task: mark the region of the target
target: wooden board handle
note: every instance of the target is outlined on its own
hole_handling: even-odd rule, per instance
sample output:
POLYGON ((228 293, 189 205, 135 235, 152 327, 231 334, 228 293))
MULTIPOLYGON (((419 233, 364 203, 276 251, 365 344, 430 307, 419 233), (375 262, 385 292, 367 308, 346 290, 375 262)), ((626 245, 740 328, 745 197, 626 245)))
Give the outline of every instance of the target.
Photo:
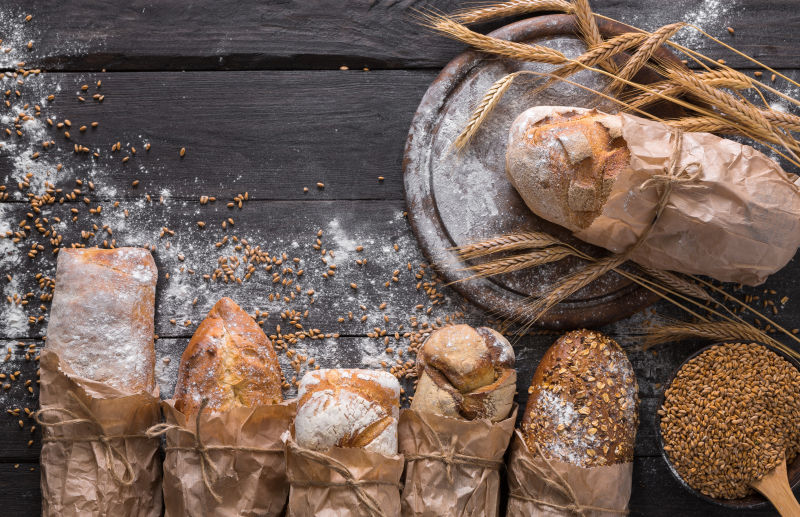
POLYGON ((800 505, 794 495, 789 485, 785 458, 771 471, 759 480, 751 483, 753 487, 764 495, 775 507, 782 517, 800 517, 800 505))

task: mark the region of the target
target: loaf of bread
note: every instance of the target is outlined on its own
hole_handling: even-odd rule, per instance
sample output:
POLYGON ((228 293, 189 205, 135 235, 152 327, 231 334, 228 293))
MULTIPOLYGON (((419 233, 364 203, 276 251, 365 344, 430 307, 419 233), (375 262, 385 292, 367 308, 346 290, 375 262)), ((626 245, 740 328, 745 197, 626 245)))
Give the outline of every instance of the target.
POLYGON ((321 369, 306 373, 300 382, 298 394, 297 414, 294 422, 295 438, 300 447, 321 451, 325 451, 335 446, 340 447, 361 448, 386 455, 396 455, 398 447, 397 428, 398 424, 400 387, 396 378, 387 372, 361 369, 321 369))
POLYGON ((50 313, 46 347, 59 355, 62 364, 78 376, 106 384, 126 393, 152 392, 155 388, 154 311, 157 270, 150 252, 141 248, 91 249, 61 248, 58 257, 55 290, 50 313))
POLYGON ((800 178, 783 170, 777 162, 752 147, 703 132, 679 132, 663 123, 623 113, 614 115, 573 107, 538 106, 522 112, 511 125, 506 153, 506 176, 535 215, 569 229, 577 238, 616 253, 630 252, 629 259, 645 267, 709 276, 721 281, 758 285, 793 259, 800 244, 800 178))
POLYGON ((492 329, 485 327, 473 328, 468 325, 452 325, 435 330, 426 340, 417 356, 418 380, 411 408, 423 412, 470 420, 482 418, 498 421, 505 419, 511 411, 516 388, 515 358, 513 349, 507 339, 492 329))
POLYGON ((547 457, 582 467, 601 466, 632 462, 635 437, 638 425, 638 390, 635 375, 628 358, 616 342, 599 332, 583 330, 569 332, 557 340, 545 354, 534 375, 529 391, 529 397, 522 424, 522 434, 530 450, 536 451, 538 446, 547 457))
POLYGON ((204 399, 208 402, 204 411, 225 411, 235 407, 251 407, 278 403, 283 400, 280 364, 271 343, 258 324, 230 298, 225 297, 219 300, 198 327, 182 355, 174 397, 176 408, 187 416, 196 416, 204 399))

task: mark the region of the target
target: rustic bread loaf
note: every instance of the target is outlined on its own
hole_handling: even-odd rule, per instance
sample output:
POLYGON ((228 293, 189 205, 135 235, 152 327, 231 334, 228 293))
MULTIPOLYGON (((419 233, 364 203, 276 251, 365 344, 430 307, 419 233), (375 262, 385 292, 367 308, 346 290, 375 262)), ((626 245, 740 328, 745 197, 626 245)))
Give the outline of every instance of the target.
POLYGON ((281 372, 277 357, 270 341, 256 322, 230 298, 225 297, 219 300, 198 327, 182 355, 174 397, 176 408, 187 416, 196 415, 204 399, 208 402, 204 411, 225 411, 234 407, 248 407, 278 403, 283 400, 281 388, 281 372))
POLYGON ((387 455, 396 455, 398 446, 397 428, 399 415, 400 386, 396 378, 388 372, 358 369, 322 369, 306 373, 299 384, 297 412, 294 424, 296 442, 303 447, 324 452, 334 446, 342 447, 361 448, 387 455))
POLYGON ((56 284, 47 333, 47 348, 59 354, 62 364, 79 376, 107 384, 126 393, 150 392, 155 388, 154 311, 157 270, 150 252, 141 248, 98 249, 94 248, 61 248, 58 257, 56 284))
POLYGON ((510 413, 516 388, 515 358, 513 349, 505 337, 492 329, 485 327, 473 328, 468 325, 445 326, 433 332, 424 343, 417 358, 418 382, 411 408, 423 412, 470 420, 482 418, 498 421, 505 419, 510 413))
POLYGON ((638 423, 638 390, 635 375, 627 357, 617 343, 601 333, 587 330, 579 330, 568 333, 557 340, 546 353, 534 374, 529 390, 529 397, 522 424, 522 433, 529 448, 534 451, 539 447, 548 457, 582 467, 600 466, 631 462, 638 423))
POLYGON ((506 171, 510 180, 532 211, 541 217, 574 231, 588 227, 601 212, 616 177, 628 164, 630 154, 621 135, 621 125, 619 117, 581 108, 540 106, 525 111, 512 123, 506 155, 506 171))

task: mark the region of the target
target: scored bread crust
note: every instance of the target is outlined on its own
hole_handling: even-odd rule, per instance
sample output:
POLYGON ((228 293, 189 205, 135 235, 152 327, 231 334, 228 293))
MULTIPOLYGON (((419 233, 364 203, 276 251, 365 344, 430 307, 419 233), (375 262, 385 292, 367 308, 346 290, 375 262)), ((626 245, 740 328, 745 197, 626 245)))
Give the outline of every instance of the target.
POLYGON ((596 110, 571 107, 538 106, 527 110, 517 117, 511 126, 506 156, 506 174, 528 206, 536 215, 574 231, 588 227, 602 211, 617 175, 629 165, 630 153, 621 135, 621 123, 619 117, 605 114, 596 110))
POLYGON ((204 411, 225 411, 235 407, 249 407, 279 403, 283 400, 281 388, 281 372, 277 357, 270 341, 255 321, 230 298, 225 297, 219 300, 200 324, 182 355, 174 397, 176 408, 188 416, 196 415, 204 399, 208 402, 204 411))
POLYGON ((534 451, 539 447, 548 457, 583 467, 610 465, 632 461, 635 437, 638 424, 638 387, 632 367, 626 355, 615 341, 597 331, 577 330, 566 334, 557 340, 546 353, 534 374, 529 391, 529 397, 522 423, 522 433, 530 449, 534 451))
POLYGON ((112 249, 84 248, 61 248, 58 257, 56 284, 47 333, 47 348, 58 353, 62 363, 79 376, 107 384, 126 393, 152 392, 155 388, 154 314, 157 271, 155 263, 149 251, 142 248, 123 247, 112 249))
POLYGON ((511 410, 516 389, 516 372, 514 368, 514 352, 509 342, 502 335, 487 327, 474 328, 463 324, 443 327, 433 332, 424 343, 417 357, 417 365, 419 378, 411 408, 423 412, 470 420, 482 418, 498 421, 505 419, 511 410))
POLYGON ((297 414, 294 425, 296 441, 300 446, 315 450, 324 451, 335 446, 361 448, 387 455, 397 454, 397 431, 400 389, 399 383, 393 375, 383 371, 359 369, 321 369, 306 373, 301 380, 298 392, 297 414))

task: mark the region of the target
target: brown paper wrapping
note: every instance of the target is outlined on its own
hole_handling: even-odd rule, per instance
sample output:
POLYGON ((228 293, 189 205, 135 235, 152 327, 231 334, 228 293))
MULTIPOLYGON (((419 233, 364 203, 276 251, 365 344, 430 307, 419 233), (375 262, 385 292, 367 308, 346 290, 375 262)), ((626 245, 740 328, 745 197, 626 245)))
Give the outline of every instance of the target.
POLYGON ((406 470, 402 500, 402 515, 407 516, 431 517, 435 516, 494 517, 498 515, 500 495, 500 467, 514 429, 517 412, 515 407, 511 415, 505 420, 495 423, 485 419, 470 421, 456 419, 408 409, 401 412, 399 424, 399 448, 406 458, 406 470), (439 457, 413 459, 419 455, 439 457), (482 463, 473 458, 481 458, 488 461, 482 463), (489 466, 493 462, 497 462, 497 466, 489 466))
POLYGON ((76 376, 66 365, 62 366, 58 354, 45 348, 40 357, 40 410, 36 417, 43 427, 41 463, 42 516, 160 517, 162 509, 161 480, 161 462, 158 454, 159 440, 146 438, 146 430, 160 420, 158 389, 151 393, 127 394, 107 385, 76 376))
MULTIPOLYGON (((632 254, 630 259, 646 267, 710 276, 718 280, 757 285, 790 262, 800 244, 800 199, 798 178, 783 171, 777 163, 753 148, 706 133, 683 133, 678 169, 686 177, 699 173, 695 180, 674 182, 664 210, 648 236, 632 254)), ((673 151, 672 129, 661 123, 623 114, 621 118, 622 135, 631 153, 630 166, 618 175, 602 212, 588 228, 575 232, 577 238, 622 254, 635 244, 655 215, 662 187, 641 188, 652 176, 666 174, 673 151)))
POLYGON ((199 419, 189 419, 174 407, 174 400, 162 402, 166 423, 153 429, 152 435, 161 430, 166 436, 163 489, 166 517, 201 516, 255 516, 264 517, 283 515, 288 495, 282 433, 289 429, 296 410, 295 402, 250 408, 240 407, 223 412, 201 413, 199 419), (200 429, 200 449, 196 438, 198 422, 200 429), (203 476, 204 470, 211 488, 207 487, 203 476), (204 447, 206 456, 200 451, 204 447))
POLYGON ((400 481, 405 461, 402 455, 388 456, 358 448, 346 448, 334 447, 323 453, 302 448, 286 432, 285 436, 286 465, 290 486, 288 517, 400 517, 400 481))
POLYGON ((580 515, 584 517, 616 517, 627 514, 627 507, 631 493, 633 464, 629 463, 598 467, 585 468, 559 461, 545 458, 540 454, 529 450, 520 433, 516 430, 512 443, 508 466, 509 497, 506 517, 548 517, 580 515))

